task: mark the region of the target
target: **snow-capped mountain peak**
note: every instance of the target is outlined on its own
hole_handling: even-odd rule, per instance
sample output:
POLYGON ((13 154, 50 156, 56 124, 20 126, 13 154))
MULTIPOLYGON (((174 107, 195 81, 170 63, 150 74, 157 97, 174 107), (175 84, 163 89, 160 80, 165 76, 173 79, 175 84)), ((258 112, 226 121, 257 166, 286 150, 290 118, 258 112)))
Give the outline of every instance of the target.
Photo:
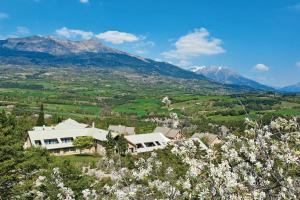
POLYGON ((249 86, 257 89, 268 90, 273 90, 273 88, 264 85, 250 79, 244 77, 228 67, 224 66, 193 66, 189 69, 195 73, 203 75, 207 77, 208 78, 220 83, 227 84, 233 84, 238 85, 249 86))

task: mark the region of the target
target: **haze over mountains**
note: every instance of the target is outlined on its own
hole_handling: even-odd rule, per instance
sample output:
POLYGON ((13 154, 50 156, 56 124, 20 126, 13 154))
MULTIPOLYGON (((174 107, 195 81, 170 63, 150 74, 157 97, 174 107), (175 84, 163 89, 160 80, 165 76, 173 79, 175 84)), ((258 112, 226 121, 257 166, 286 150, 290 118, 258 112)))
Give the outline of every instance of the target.
POLYGON ((285 92, 295 93, 299 93, 300 91, 300 82, 297 83, 292 85, 291 85, 280 88, 280 91, 285 92))

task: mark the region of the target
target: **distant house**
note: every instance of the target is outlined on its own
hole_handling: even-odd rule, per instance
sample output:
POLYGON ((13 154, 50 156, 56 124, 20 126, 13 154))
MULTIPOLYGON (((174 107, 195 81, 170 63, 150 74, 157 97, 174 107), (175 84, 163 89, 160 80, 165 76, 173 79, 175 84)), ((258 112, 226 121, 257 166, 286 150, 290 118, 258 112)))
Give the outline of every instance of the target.
POLYGON ((114 132, 112 133, 116 133, 126 135, 135 135, 135 127, 128 127, 121 125, 109 125, 108 130, 114 132))
POLYGON ((228 135, 230 131, 226 126, 222 125, 220 128, 220 130, 223 137, 224 135, 224 137, 228 135))
POLYGON ((166 137, 172 140, 177 140, 182 138, 182 135, 180 130, 178 129, 173 129, 166 127, 156 127, 154 131, 152 132, 157 133, 161 133, 166 137))
POLYGON ((157 149, 161 149, 166 147, 168 142, 171 140, 167 138, 161 133, 148 133, 150 134, 145 134, 129 135, 125 136, 125 139, 128 141, 129 145, 128 152, 133 153, 139 153, 152 151, 157 149))
POLYGON ((199 140, 204 139, 208 146, 212 146, 216 144, 218 144, 222 142, 217 135, 209 133, 196 133, 190 138, 194 140, 199 140))
POLYGON ((80 123, 72 119, 68 119, 60 123, 55 126, 46 126, 34 127, 32 131, 28 131, 28 137, 24 145, 25 149, 33 146, 37 147, 39 146, 45 148, 55 155, 66 155, 77 154, 81 152, 73 147, 73 142, 76 137, 83 136, 92 136, 95 140, 95 145, 90 149, 83 150, 82 152, 87 153, 95 153, 104 154, 105 150, 101 144, 101 142, 106 140, 106 136, 109 131, 95 128, 92 124, 92 127, 86 124, 80 123))

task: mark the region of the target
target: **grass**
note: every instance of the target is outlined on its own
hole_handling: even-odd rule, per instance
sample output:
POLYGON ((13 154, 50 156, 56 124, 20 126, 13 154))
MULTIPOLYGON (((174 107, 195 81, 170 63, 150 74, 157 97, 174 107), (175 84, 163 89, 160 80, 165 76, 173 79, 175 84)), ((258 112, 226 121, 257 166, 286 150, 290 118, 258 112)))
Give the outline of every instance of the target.
MULTIPOLYGON (((71 117, 77 119, 83 119, 88 118, 92 120, 96 118, 102 120, 106 117, 111 117, 115 119, 104 123, 105 126, 112 123, 119 124, 121 123, 120 117, 127 118, 126 125, 135 125, 142 133, 148 131, 152 128, 153 124, 142 124, 144 118, 148 118, 150 114, 162 118, 169 116, 170 111, 163 105, 161 101, 163 97, 168 96, 172 102, 172 112, 178 113, 179 117, 191 117, 195 119, 202 117, 206 117, 213 121, 238 121, 245 118, 245 115, 233 116, 221 116, 222 112, 228 110, 232 109, 237 111, 242 109, 235 96, 217 95, 202 95, 207 93, 207 87, 211 91, 219 90, 218 86, 211 84, 205 86, 206 82, 196 82, 189 80, 187 83, 182 80, 159 77, 143 77, 140 79, 135 76, 130 78, 124 74, 114 74, 105 72, 95 68, 80 69, 75 67, 63 68, 43 68, 25 67, 19 68, 0 66, 6 70, 0 70, 0 83, 18 83, 11 86, 13 87, 0 88, 0 98, 1 106, 5 109, 6 105, 12 104, 16 105, 15 109, 9 110, 21 115, 25 110, 27 114, 38 114, 40 102, 44 102, 45 114, 56 114, 65 118, 71 117), (38 89, 33 87, 41 84, 45 89, 38 89), (27 75, 32 75, 32 78, 26 78, 27 75), (108 114, 103 113, 112 113, 112 116, 108 114), (45 73, 50 74, 45 77, 45 73), (142 125, 139 127, 137 122, 142 125)), ((272 100, 274 97, 282 103, 262 111, 262 113, 290 115, 300 116, 300 100, 299 96, 286 96, 270 97, 266 95, 262 98, 272 100)), ((249 94, 244 96, 240 95, 239 99, 249 99, 254 101, 262 99, 259 94, 249 94)), ((257 110, 251 109, 250 114, 255 117, 257 110)))
POLYGON ((145 116, 149 114, 151 112, 156 112, 160 110, 161 110, 162 103, 157 99, 138 99, 130 103, 120 105, 114 108, 115 113, 116 112, 130 114, 135 114, 138 116, 145 116))
POLYGON ((59 165, 64 165, 62 164, 66 161, 68 161, 73 165, 80 167, 91 165, 93 165, 100 161, 101 156, 94 154, 78 154, 80 155, 76 155, 60 156, 53 156, 54 162, 59 165))
POLYGON ((295 110, 293 109, 281 109, 283 110, 276 111, 273 113, 280 114, 290 116, 300 116, 300 111, 295 110))

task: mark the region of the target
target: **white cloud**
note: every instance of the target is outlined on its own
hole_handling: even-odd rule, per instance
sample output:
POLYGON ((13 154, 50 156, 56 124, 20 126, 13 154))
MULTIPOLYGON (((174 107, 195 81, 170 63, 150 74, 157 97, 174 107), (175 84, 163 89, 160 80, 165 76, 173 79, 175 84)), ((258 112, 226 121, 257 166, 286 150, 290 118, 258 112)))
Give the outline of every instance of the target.
POLYGON ((155 45, 156 44, 152 41, 147 41, 145 36, 139 36, 139 41, 131 43, 124 44, 123 47, 127 48, 128 50, 136 53, 137 54, 145 56, 146 55, 149 53, 150 49, 154 47, 155 45))
POLYGON ((81 4, 82 3, 89 3, 89 0, 79 0, 81 4))
POLYGON ((90 39, 94 36, 93 32, 88 31, 84 31, 76 29, 69 29, 65 27, 62 27, 64 28, 58 29, 56 30, 56 34, 63 37, 70 39, 75 39, 77 38, 82 39, 86 39, 84 40, 90 39))
POLYGON ((141 39, 133 34, 124 32, 114 31, 108 31, 106 32, 97 34, 95 37, 101 40, 115 44, 121 44, 125 42, 135 42, 141 39))
POLYGON ((296 65, 299 69, 300 68, 300 61, 296 63, 296 65))
POLYGON ((263 64, 258 64, 254 66, 253 69, 260 72, 264 72, 269 71, 269 67, 267 65, 263 64))
POLYGON ((188 34, 181 37, 174 43, 175 47, 175 49, 162 53, 163 56, 168 59, 176 59, 185 60, 185 62, 189 62, 187 60, 191 58, 196 57, 203 55, 213 55, 223 53, 226 51, 221 47, 222 41, 222 40, 215 38, 211 37, 209 32, 205 28, 201 28, 199 29, 195 29, 194 32, 188 34))
POLYGON ((190 66, 191 66, 192 63, 188 62, 190 61, 184 60, 179 60, 179 61, 176 65, 184 68, 190 66))
POLYGON ((30 30, 26 27, 22 26, 18 26, 17 29, 17 34, 24 35, 31 33, 30 32, 30 30))
POLYGON ((82 39, 86 40, 89 39, 94 38, 115 44, 122 44, 125 42, 136 42, 141 40, 143 43, 139 44, 136 44, 136 48, 146 46, 150 46, 155 44, 151 41, 142 41, 145 40, 146 39, 142 36, 139 37, 133 34, 124 32, 114 31, 108 31, 101 33, 96 34, 90 31, 85 31, 77 29, 70 29, 66 27, 62 27, 64 28, 57 29, 55 32, 58 36, 70 39, 82 39))
POLYGON ((9 15, 7 13, 1 12, 0 13, 0 21, 1 19, 5 19, 9 18, 9 15))

